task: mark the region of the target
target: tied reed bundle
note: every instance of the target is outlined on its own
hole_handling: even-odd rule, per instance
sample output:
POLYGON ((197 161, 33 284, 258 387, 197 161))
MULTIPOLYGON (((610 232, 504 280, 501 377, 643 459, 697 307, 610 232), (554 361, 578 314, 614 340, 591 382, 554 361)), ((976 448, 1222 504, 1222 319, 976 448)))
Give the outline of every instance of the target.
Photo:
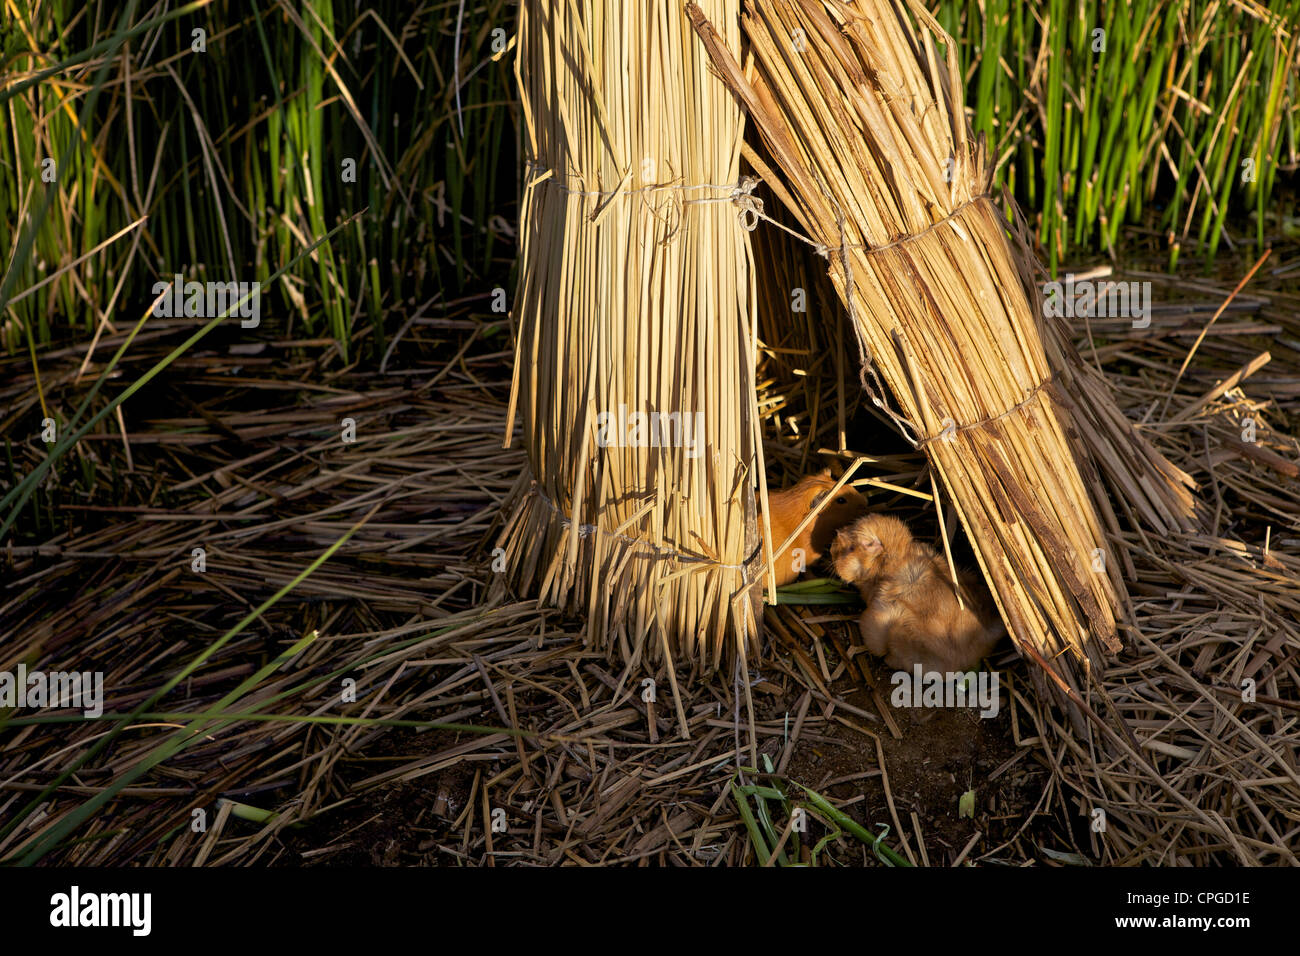
MULTIPOLYGON (((758 549, 752 481, 763 474, 756 410, 754 311, 749 245, 732 203, 739 179, 744 116, 731 94, 714 76, 681 8, 661 4, 530 3, 521 4, 517 68, 529 160, 523 197, 521 254, 515 312, 519 322, 509 421, 519 410, 528 465, 500 539, 508 579, 546 604, 586 611, 585 640, 630 662, 662 659, 688 660, 706 669, 717 666, 732 635, 743 659, 759 645, 754 574, 745 567, 758 549)), ((738 0, 710 0, 708 13, 733 43, 738 42, 738 0)))
MULTIPOLYGON (((902 408, 895 421, 926 451, 960 517, 1016 642, 1055 674, 1055 685, 1079 701, 1082 662, 1101 663, 1103 650, 1118 650, 1117 617, 1127 614, 1127 595, 1095 504, 1106 495, 1085 483, 1074 458, 1085 446, 1118 459, 1140 443, 1125 420, 1106 416, 1114 405, 1092 388, 1076 398, 1101 404, 1080 433, 1061 399, 1053 369, 1078 360, 1060 341, 1044 347, 1027 258, 1008 241, 1007 229, 989 195, 991 179, 982 144, 969 139, 953 42, 924 8, 897 0, 769 0, 748 3, 742 22, 754 62, 743 73, 702 9, 688 3, 688 13, 723 80, 744 103, 782 177, 751 151, 746 154, 830 262, 830 276, 858 332, 865 385, 879 373, 902 408), (936 40, 946 48, 946 62, 936 53, 936 40)), ((1167 517, 1190 520, 1186 489, 1169 487, 1187 476, 1153 466, 1148 458, 1107 463, 1118 474, 1136 473, 1137 494, 1172 501, 1167 517)))

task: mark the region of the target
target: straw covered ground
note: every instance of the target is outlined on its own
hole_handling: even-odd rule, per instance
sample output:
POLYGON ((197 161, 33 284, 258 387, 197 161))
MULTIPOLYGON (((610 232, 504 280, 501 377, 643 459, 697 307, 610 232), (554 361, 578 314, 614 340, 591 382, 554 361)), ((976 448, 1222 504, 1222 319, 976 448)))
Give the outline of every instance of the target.
MULTIPOLYGON (((286 343, 204 343, 127 405, 123 424, 81 443, 79 454, 100 466, 88 485, 73 457, 42 492, 46 505, 78 513, 77 531, 4 553, 0 662, 105 671, 105 714, 137 710, 169 677, 185 676, 123 729, 58 712, 14 715, 0 742, 0 856, 74 864, 525 863, 660 861, 686 865, 755 862, 752 831, 784 843, 775 861, 953 863, 1296 864, 1300 842, 1299 615, 1300 251, 1278 247, 1234 297, 1249 263, 1224 263, 1218 280, 1129 272, 1155 286, 1151 327, 1141 334, 1093 320, 1076 339, 1148 440, 1195 478, 1214 518, 1209 533, 1116 539, 1135 613, 1124 650, 1088 691, 1099 712, 1121 714, 1139 751, 1097 762, 1098 746, 1031 691, 1026 664, 1007 649, 996 662, 1004 682, 1002 713, 989 722, 952 710, 926 722, 886 705, 889 687, 853 649, 852 608, 767 608, 767 646, 748 674, 683 680, 680 700, 671 699, 663 673, 621 673, 578 641, 581 624, 522 600, 485 603, 502 506, 521 470, 522 452, 501 450, 513 352, 482 298, 457 302, 444 319, 415 315, 380 373, 330 372, 286 343), (294 589, 223 644, 220 638, 357 525, 357 531, 294 589), (794 802, 812 808, 806 835, 785 833, 794 802), (655 705, 642 702, 642 677, 660 677, 655 705), (197 720, 194 733, 165 754, 176 727, 197 720), (748 679, 756 713, 748 719, 736 680, 748 679), (875 853, 849 822, 886 836, 875 853), (339 441, 341 419, 355 419, 356 442, 339 441), (820 847, 827 820, 838 820, 841 836, 820 847), (959 816, 958 800, 973 789, 973 816, 959 816), (195 546, 206 549, 206 572, 191 570, 195 546), (1256 442, 1242 441, 1244 418, 1257 422, 1256 442), (205 831, 190 826, 195 808, 207 811, 205 831), (1257 696, 1243 703, 1240 683, 1249 677, 1257 696), (739 765, 761 770, 732 786, 739 765)), ((843 375, 814 363, 841 364, 798 337, 765 343, 760 396, 776 485, 789 480, 837 428, 843 375)), ((887 434, 849 407, 851 451, 876 457, 859 475, 874 504, 926 521, 930 478, 920 454, 893 452, 887 434)), ((0 368, 7 429, 35 401, 30 363, 15 357, 0 368)), ((47 395, 70 387, 86 350, 83 342, 41 356, 47 395)), ((181 324, 152 323, 122 374, 136 373, 185 333, 181 324)), ((34 444, 10 444, 9 476, 35 466, 34 444)))

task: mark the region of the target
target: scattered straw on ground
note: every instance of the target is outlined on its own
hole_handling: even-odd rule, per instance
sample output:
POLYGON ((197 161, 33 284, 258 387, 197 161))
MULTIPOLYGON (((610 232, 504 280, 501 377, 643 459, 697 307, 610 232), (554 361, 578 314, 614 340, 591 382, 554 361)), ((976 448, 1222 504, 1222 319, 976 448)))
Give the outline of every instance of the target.
MULTIPOLYGON (((675 700, 662 673, 621 673, 575 640, 582 626, 527 602, 483 603, 502 504, 522 467, 519 453, 500 450, 510 373, 508 344, 473 316, 415 321, 382 375, 330 371, 302 349, 274 342, 252 356, 220 346, 187 356, 174 373, 128 403, 122 427, 103 430, 64 463, 18 540, 5 543, 0 613, 0 668, 103 670, 106 714, 128 713, 377 506, 361 529, 302 585, 227 644, 50 794, 45 788, 112 728, 105 720, 29 724, 33 710, 14 711, 0 735, 0 856, 16 860, 165 740, 315 628, 320 635, 224 712, 252 716, 207 725, 183 751, 143 774, 42 858, 44 863, 130 864, 394 862, 527 864, 656 861, 695 865, 752 863, 746 831, 728 785, 739 765, 770 758, 775 771, 821 791, 910 859, 935 865, 1078 861, 1174 865, 1295 864, 1300 838, 1298 582, 1300 332, 1297 260, 1276 252, 1210 324, 1249 263, 1215 281, 1129 272, 1155 285, 1151 328, 1139 332, 1099 319, 1079 324, 1079 343, 1149 440, 1197 480, 1214 520, 1209 533, 1116 538, 1136 616, 1121 657, 1093 682, 1092 698, 1122 741, 1121 714, 1139 752, 1098 761, 1097 750, 1030 690, 1026 665, 1003 653, 1005 749, 971 757, 974 820, 915 791, 932 769, 895 748, 925 731, 864 687, 850 627, 818 609, 769 609, 769 646, 747 679, 757 707, 751 724, 730 677, 683 681, 675 700), (337 718, 475 725, 486 731, 336 722, 337 718), (644 676, 659 679, 653 713, 641 699, 644 676), (356 420, 356 443, 340 441, 342 418, 356 420), (207 571, 192 572, 193 547, 206 549, 207 571), (206 832, 192 832, 192 809, 207 810, 206 832), (341 703, 345 677, 356 680, 356 703, 341 703), (492 833, 493 811, 504 810, 505 832, 492 833), (1255 421, 1255 442, 1243 440, 1244 419, 1255 421)), ((2 363, 0 421, 12 441, 6 483, 40 456, 30 364, 22 357, 2 363)), ((806 380, 788 394, 772 363, 767 357, 762 408, 836 420, 836 391, 806 380)), ((923 510, 930 485, 922 460, 901 455, 867 467, 863 478, 904 488, 923 510)), ((68 393, 85 352, 83 344, 40 355, 47 395, 68 393)), ((181 337, 181 327, 158 323, 124 377, 181 337)), ((876 859, 849 839, 828 849, 843 864, 876 859)))

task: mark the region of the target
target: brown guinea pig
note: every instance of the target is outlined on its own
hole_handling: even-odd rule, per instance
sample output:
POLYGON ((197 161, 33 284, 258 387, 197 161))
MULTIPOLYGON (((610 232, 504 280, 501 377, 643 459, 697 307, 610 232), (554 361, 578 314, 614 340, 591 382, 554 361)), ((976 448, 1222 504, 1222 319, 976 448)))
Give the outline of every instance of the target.
MULTIPOLYGON (((827 553, 837 530, 867 512, 866 499, 855 489, 846 484, 822 509, 817 516, 784 551, 774 556, 774 569, 777 587, 795 581, 801 571, 811 566, 827 553)), ((830 476, 829 467, 816 474, 805 477, 792 487, 769 493, 772 548, 779 547, 801 522, 829 493, 836 483, 830 476)), ((761 519, 759 526, 762 535, 761 519)))
POLYGON ((972 668, 996 646, 1004 631, 981 583, 970 573, 958 573, 962 596, 959 602, 945 560, 931 547, 915 540, 902 520, 873 513, 838 531, 831 547, 832 560, 838 577, 857 586, 867 607, 859 622, 866 649, 894 668, 909 671, 919 663, 924 671, 964 671, 972 668))

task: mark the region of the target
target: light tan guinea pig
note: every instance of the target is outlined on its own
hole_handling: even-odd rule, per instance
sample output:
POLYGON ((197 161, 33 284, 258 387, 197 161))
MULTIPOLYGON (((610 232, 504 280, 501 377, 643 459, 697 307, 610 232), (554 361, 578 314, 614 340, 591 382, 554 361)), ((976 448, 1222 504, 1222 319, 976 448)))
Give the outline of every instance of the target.
MULTIPOLYGON (((867 501, 856 489, 846 485, 822 509, 818 515, 783 552, 774 556, 774 568, 777 587, 791 583, 799 576, 800 570, 796 549, 802 550, 802 567, 810 567, 828 552, 837 530, 867 513, 867 501)), ((804 477, 793 487, 769 493, 772 547, 778 547, 836 484, 827 467, 817 474, 804 477)), ((759 525, 761 536, 762 524, 761 519, 759 525)))
POLYGON ((831 547, 832 559, 838 577, 857 586, 867 607, 859 622, 866 649, 897 670, 910 671, 919 664, 924 671, 965 671, 973 668, 993 650, 1005 632, 983 583, 971 573, 959 573, 962 594, 959 602, 944 559, 931 547, 915 540, 906 525, 895 517, 873 513, 838 531, 831 547))

